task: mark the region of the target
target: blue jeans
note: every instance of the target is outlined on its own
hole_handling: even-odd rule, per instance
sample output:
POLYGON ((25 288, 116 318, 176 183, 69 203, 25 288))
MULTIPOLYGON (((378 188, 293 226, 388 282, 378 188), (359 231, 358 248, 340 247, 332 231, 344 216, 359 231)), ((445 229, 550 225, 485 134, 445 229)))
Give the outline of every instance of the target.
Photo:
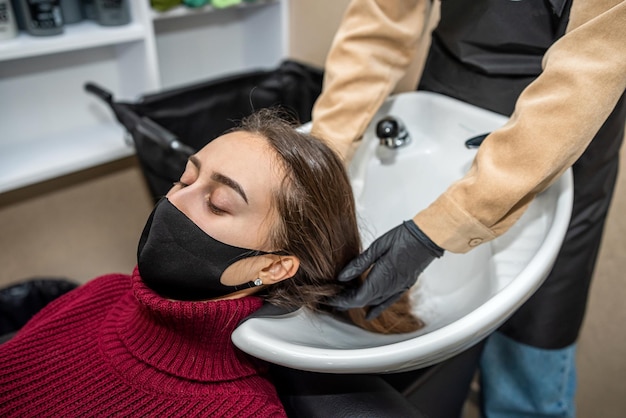
POLYGON ((480 362, 482 416, 488 418, 571 417, 575 417, 575 403, 574 399, 576 384, 575 353, 575 343, 563 349, 540 349, 514 341, 497 331, 488 338, 480 362))

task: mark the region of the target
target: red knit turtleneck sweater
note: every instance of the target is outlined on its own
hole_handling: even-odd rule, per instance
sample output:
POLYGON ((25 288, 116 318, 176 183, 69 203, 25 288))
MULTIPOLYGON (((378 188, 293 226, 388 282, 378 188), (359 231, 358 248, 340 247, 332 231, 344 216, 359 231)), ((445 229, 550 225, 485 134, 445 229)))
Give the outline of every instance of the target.
POLYGON ((259 308, 263 302, 256 297, 210 302, 182 302, 165 300, 146 287, 135 269, 132 277, 125 275, 109 275, 98 278, 52 302, 38 314, 10 341, 0 345, 0 417, 62 416, 67 417, 102 416, 217 417, 286 417, 285 413, 273 386, 264 375, 261 364, 242 353, 231 343, 230 336, 239 321, 259 308))

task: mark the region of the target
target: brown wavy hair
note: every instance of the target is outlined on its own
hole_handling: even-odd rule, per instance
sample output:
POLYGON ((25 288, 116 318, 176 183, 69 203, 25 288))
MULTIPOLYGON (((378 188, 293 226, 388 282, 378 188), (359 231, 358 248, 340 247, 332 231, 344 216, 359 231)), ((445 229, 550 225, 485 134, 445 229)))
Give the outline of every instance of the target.
MULTIPOLYGON (((298 131, 293 117, 276 109, 262 109, 245 118, 235 130, 253 133, 265 138, 270 146, 277 154, 286 174, 279 190, 275 191, 274 202, 280 222, 273 229, 269 238, 270 245, 300 259, 300 266, 295 276, 267 288, 266 299, 277 306, 294 307, 304 306, 315 311, 328 309, 323 302, 355 284, 344 284, 335 279, 344 266, 361 252, 361 244, 352 189, 343 162, 324 142, 310 135, 298 131)), ((411 304, 409 296, 406 292, 399 301, 388 308, 375 320, 365 321, 366 308, 348 310, 346 314, 351 321, 362 328, 379 333, 397 333, 414 331, 422 327, 423 323, 411 313, 411 304)))

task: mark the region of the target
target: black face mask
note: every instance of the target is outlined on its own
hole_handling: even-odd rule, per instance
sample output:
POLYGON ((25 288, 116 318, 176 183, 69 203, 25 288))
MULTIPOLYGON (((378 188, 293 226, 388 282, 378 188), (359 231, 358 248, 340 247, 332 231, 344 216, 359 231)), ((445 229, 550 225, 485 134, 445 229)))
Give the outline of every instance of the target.
POLYGON ((164 197, 155 206, 144 228, 138 247, 138 269, 144 283, 161 296, 175 300, 188 301, 205 300, 224 296, 239 290, 260 285, 260 279, 236 286, 223 285, 220 280, 223 273, 230 265, 239 260, 263 254, 277 254, 281 252, 267 252, 236 247, 221 242, 213 238, 200 229, 195 223, 164 197))

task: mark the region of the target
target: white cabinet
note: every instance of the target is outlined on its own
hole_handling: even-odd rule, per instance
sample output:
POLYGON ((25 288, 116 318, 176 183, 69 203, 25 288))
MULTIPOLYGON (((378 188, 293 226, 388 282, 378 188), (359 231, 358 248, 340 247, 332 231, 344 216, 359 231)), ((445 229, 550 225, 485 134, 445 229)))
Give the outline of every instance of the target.
POLYGON ((90 21, 67 25, 62 36, 34 37, 23 33, 15 39, 0 42, 0 193, 131 155, 135 151, 123 141, 124 132, 107 105, 83 90, 84 83, 91 80, 111 91, 117 100, 135 101, 144 94, 237 72, 263 67, 275 67, 287 54, 287 0, 266 0, 218 10, 207 7, 192 10, 182 7, 160 14, 150 9, 148 0, 131 1, 132 23, 124 26, 104 27, 90 21))

